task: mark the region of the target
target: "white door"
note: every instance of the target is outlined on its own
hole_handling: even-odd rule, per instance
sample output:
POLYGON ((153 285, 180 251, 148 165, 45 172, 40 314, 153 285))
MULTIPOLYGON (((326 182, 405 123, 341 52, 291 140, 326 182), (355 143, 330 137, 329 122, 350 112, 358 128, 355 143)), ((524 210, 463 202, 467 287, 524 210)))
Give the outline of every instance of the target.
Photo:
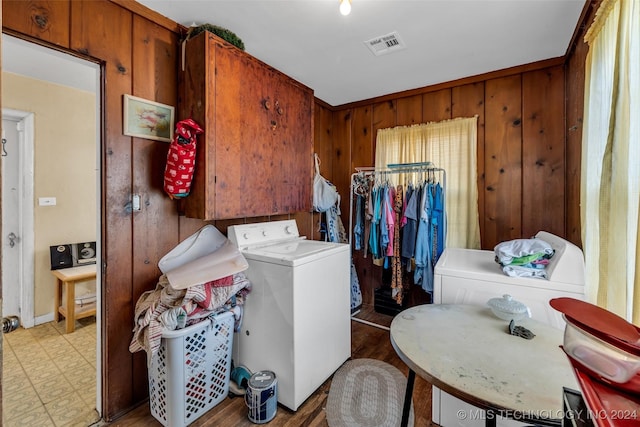
POLYGON ((34 325, 33 312, 33 204, 33 114, 3 109, 2 134, 2 192, 3 196, 2 211, 2 250, 3 316, 17 315, 24 326, 30 327, 34 325))
POLYGON ((3 295, 3 305, 2 310, 3 316, 15 315, 20 316, 20 281, 19 267, 21 263, 21 251, 19 203, 19 166, 18 135, 17 128, 18 122, 13 120, 2 119, 2 191, 4 205, 2 211, 2 249, 4 267, 2 271, 3 295))

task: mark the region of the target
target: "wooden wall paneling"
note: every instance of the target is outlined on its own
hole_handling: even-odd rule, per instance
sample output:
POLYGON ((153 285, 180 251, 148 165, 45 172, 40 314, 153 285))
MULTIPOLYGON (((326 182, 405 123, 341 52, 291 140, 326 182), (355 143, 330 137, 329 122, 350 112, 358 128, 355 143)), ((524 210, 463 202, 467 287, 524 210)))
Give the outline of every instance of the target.
POLYGON ((178 220, 179 224, 179 236, 178 240, 181 241, 185 239, 207 224, 210 223, 199 219, 193 218, 189 218, 183 215, 180 215, 178 220))
POLYGON ((72 49, 105 60, 105 71, 104 118, 106 125, 102 156, 102 177, 103 187, 102 202, 104 217, 102 228, 102 254, 105 266, 102 279, 103 287, 103 334, 102 338, 103 360, 103 415, 106 420, 112 419, 132 406, 136 402, 133 395, 132 381, 142 381, 146 371, 133 371, 132 354, 128 351, 129 341, 123 337, 130 337, 134 312, 132 265, 133 230, 130 203, 132 179, 132 138, 122 135, 122 105, 123 94, 132 92, 132 14, 108 1, 74 1, 71 5, 71 38, 70 45, 72 49))
POLYGON ((322 175, 331 181, 333 178, 333 153, 333 120, 332 122, 333 113, 325 107, 316 103, 315 105, 314 126, 314 152, 319 156, 321 163, 320 167, 322 175))
POLYGON ((184 32, 185 28, 178 23, 157 12, 150 9, 136 1, 128 0, 108 0, 130 11, 135 15, 146 19, 157 24, 173 33, 178 34, 184 32))
POLYGON ((485 214, 483 243, 491 249, 499 242, 521 237, 522 179, 522 168, 521 159, 522 153, 521 116, 522 112, 521 93, 521 75, 486 80, 485 94, 485 214))
POLYGON ((565 70, 566 116, 565 136, 566 140, 566 238, 577 246, 582 247, 580 204, 581 166, 583 124, 584 104, 585 72, 585 64, 589 46, 581 40, 576 45, 574 50, 570 53, 565 70))
MULTIPOLYGON (((234 225, 244 224, 249 222, 262 222, 257 219, 254 221, 254 219, 247 220, 246 218, 237 218, 239 219, 218 220, 211 222, 207 223, 215 226, 224 236, 228 235, 228 227, 234 225)), ((196 231, 195 229, 192 233, 196 231)), ((189 236, 184 236, 187 237, 189 236)))
POLYGON ((397 99, 396 104, 396 109, 397 113, 395 126, 406 126, 421 123, 422 121, 422 95, 415 95, 413 96, 405 97, 397 99))
POLYGON ((372 147, 372 158, 370 163, 355 166, 374 166, 375 164, 376 142, 378 130, 394 127, 396 126, 397 110, 397 101, 395 100, 373 104, 372 109, 372 129, 371 133, 373 142, 372 147))
MULTIPOLYGON (((372 165, 374 161, 374 154, 373 149, 375 141, 372 132, 372 106, 362 106, 353 109, 352 134, 350 151, 351 153, 351 161, 349 171, 349 185, 351 181, 351 175, 355 172, 355 168, 363 166, 372 165)), ((342 215, 345 220, 345 225, 348 229, 349 210, 342 215)), ((348 188, 343 197, 350 197, 350 188, 348 188)), ((355 212, 351 212, 354 219, 355 212)), ((352 229, 347 231, 352 234, 352 229)))
POLYGON ((293 214, 280 214, 278 215, 272 215, 267 217, 266 221, 280 221, 287 220, 291 219, 291 215, 293 214))
POLYGON ((352 158, 351 148, 351 142, 353 138, 354 120, 356 113, 352 110, 345 110, 334 113, 332 122, 333 136, 333 156, 332 164, 333 170, 332 174, 333 178, 333 182, 336 186, 341 196, 340 211, 340 217, 347 233, 350 233, 349 228, 350 196, 350 186, 352 158))
MULTIPOLYGON (((4 369, 0 369, 0 419, 4 419, 3 412, 3 393, 2 391, 3 387, 4 375, 3 373, 4 369)), ((4 361, 4 336, 0 340, 0 362, 4 361)), ((2 280, 0 280, 0 304, 2 304, 3 286, 2 280)), ((0 28, 2 23, 3 18, 2 9, 3 9, 1 0, 0 3, 0 28)), ((0 81, 0 109, 2 106, 1 98, 2 89, 2 85, 0 81)), ((4 176, 3 175, 2 165, 0 161, 0 176, 4 176)), ((3 197, 1 185, 0 186, 0 200, 4 200, 1 198, 3 197)), ((3 271, 1 263, 0 262, 0 278, 3 271)), ((2 64, 1 55, 0 56, 0 73, 2 64)), ((0 39, 0 54, 2 49, 2 43, 0 39)), ((0 215, 2 211, 2 203, 0 203, 0 215)), ((4 313, 2 313, 2 308, 0 308, 0 315, 4 316, 4 313)), ((2 249, 0 249, 0 256, 2 256, 2 249)), ((2 126, 0 124, 0 131, 2 130, 2 126)))
MULTIPOLYGON (((396 126, 396 100, 377 103, 371 106, 371 123, 370 140, 363 138, 359 140, 359 143, 367 145, 368 148, 364 148, 356 147, 356 144, 352 144, 354 150, 361 154, 357 156, 361 159, 354 159, 353 164, 354 167, 370 167, 375 165, 375 145, 378 130, 396 126), (368 159, 365 153, 370 150, 370 154, 368 159)), ((365 255, 363 250, 357 251, 353 250, 354 263, 360 286, 363 300, 363 304, 374 305, 374 290, 382 285, 382 268, 373 264, 371 254, 365 255)), ((356 172, 353 169, 350 173, 356 172)))
MULTIPOLYGON (((372 132, 372 107, 368 105, 359 107, 353 109, 353 117, 351 145, 351 166, 349 170, 349 180, 357 167, 373 165, 374 154, 373 149, 375 141, 372 132)), ((363 259, 364 254, 362 250, 358 251, 354 251, 355 246, 352 246, 352 251, 354 263, 360 286, 364 304, 373 304, 373 291, 374 283, 369 275, 372 271, 368 266, 371 262, 371 258, 363 259)), ((354 194, 353 201, 353 207, 342 214, 346 230, 353 239, 353 227, 355 224, 356 198, 354 194)), ((347 192, 345 196, 349 197, 351 193, 347 192)))
POLYGON ((478 202, 479 224, 480 222, 482 248, 488 248, 483 241, 483 226, 485 219, 485 203, 484 199, 485 193, 485 104, 485 86, 483 82, 479 82, 456 87, 452 88, 451 102, 452 118, 467 117, 472 117, 477 115, 477 148, 478 202))
POLYGON ((562 65, 542 70, 527 72, 522 75, 522 108, 523 112, 522 139, 522 236, 531 237, 541 229, 561 236, 565 236, 565 148, 564 139, 565 133, 564 106, 564 70, 562 65))
POLYGON ((343 222, 349 211, 349 200, 348 193, 350 185, 351 149, 351 145, 354 110, 347 110, 341 112, 333 117, 333 141, 332 170, 333 183, 337 188, 341 197, 340 209, 343 222))
POLYGON ((291 219, 295 220, 298 227, 299 232, 300 236, 304 236, 308 239, 315 239, 314 232, 316 228, 314 225, 314 212, 297 212, 287 216, 291 219))
MULTIPOLYGON (((170 199, 163 189, 163 177, 169 143, 133 137, 132 154, 133 162, 133 193, 141 195, 141 211, 133 213, 133 300, 137 301, 141 294, 155 288, 161 273, 158 267, 158 261, 175 246, 179 238, 179 225, 177 213, 177 201, 170 199)), ((132 56, 133 60, 133 95, 176 107, 177 103, 177 68, 178 40, 175 34, 148 20, 134 15, 133 20, 132 56)), ((135 377, 133 385, 134 401, 143 401, 148 395, 148 381, 146 377, 135 377)), ((146 365, 146 354, 141 352, 134 356, 134 372, 144 372, 146 365)))
POLYGON ((426 93, 422 97, 422 123, 432 122, 436 122, 452 118, 452 111, 451 107, 452 103, 452 90, 449 88, 426 93))
POLYGON ((355 167, 372 164, 374 160, 374 156, 373 147, 375 142, 375 138, 371 131, 372 129, 372 110, 371 106, 358 107, 353 109, 353 131, 351 143, 351 162, 350 175, 355 171, 355 167))
POLYGON ((57 1, 35 0, 30 1, 20 0, 2 0, 3 7, 2 9, 3 17, 2 21, 4 26, 13 30, 62 47, 68 48, 69 44, 70 0, 57 1))
MULTIPOLYGON (((314 152, 319 156, 321 164, 320 169, 322 176, 333 182, 333 162, 334 158, 333 135, 333 112, 316 101, 315 105, 314 124, 314 152)), ((314 211, 310 213, 311 229, 307 231, 309 237, 315 240, 322 240, 320 229, 321 214, 314 211)), ((315 175, 315 164, 312 165, 313 169, 315 175)))

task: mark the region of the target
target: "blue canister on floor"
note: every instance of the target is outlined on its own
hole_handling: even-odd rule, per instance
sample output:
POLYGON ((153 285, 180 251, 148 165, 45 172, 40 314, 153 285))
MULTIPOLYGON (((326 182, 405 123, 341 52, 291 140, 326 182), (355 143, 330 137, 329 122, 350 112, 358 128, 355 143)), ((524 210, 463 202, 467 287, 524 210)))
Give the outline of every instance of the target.
POLYGON ((269 422, 275 417, 277 408, 277 380, 275 374, 270 371, 258 371, 250 376, 245 396, 245 402, 248 408, 248 417, 250 421, 257 424, 261 424, 269 422))

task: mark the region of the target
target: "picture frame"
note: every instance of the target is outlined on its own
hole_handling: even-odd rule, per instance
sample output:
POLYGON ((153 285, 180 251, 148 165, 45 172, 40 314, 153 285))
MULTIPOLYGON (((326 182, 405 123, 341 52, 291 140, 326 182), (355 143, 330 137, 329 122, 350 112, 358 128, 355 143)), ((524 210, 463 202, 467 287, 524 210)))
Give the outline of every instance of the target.
POLYGON ((125 93, 123 101, 123 134, 129 136, 167 142, 172 142, 175 122, 175 107, 126 94, 125 93))

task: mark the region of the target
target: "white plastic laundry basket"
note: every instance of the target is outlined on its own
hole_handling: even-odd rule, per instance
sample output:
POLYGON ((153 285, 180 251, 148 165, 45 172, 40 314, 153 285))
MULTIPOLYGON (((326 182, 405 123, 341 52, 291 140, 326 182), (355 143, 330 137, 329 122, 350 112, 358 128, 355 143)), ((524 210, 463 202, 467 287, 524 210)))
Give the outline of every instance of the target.
POLYGON ((186 328, 174 331, 164 331, 162 338, 160 348, 151 361, 149 368, 149 383, 150 411, 154 418, 165 426, 176 427, 187 426, 219 403, 228 395, 231 366, 231 357, 234 323, 233 312, 223 312, 186 328))

